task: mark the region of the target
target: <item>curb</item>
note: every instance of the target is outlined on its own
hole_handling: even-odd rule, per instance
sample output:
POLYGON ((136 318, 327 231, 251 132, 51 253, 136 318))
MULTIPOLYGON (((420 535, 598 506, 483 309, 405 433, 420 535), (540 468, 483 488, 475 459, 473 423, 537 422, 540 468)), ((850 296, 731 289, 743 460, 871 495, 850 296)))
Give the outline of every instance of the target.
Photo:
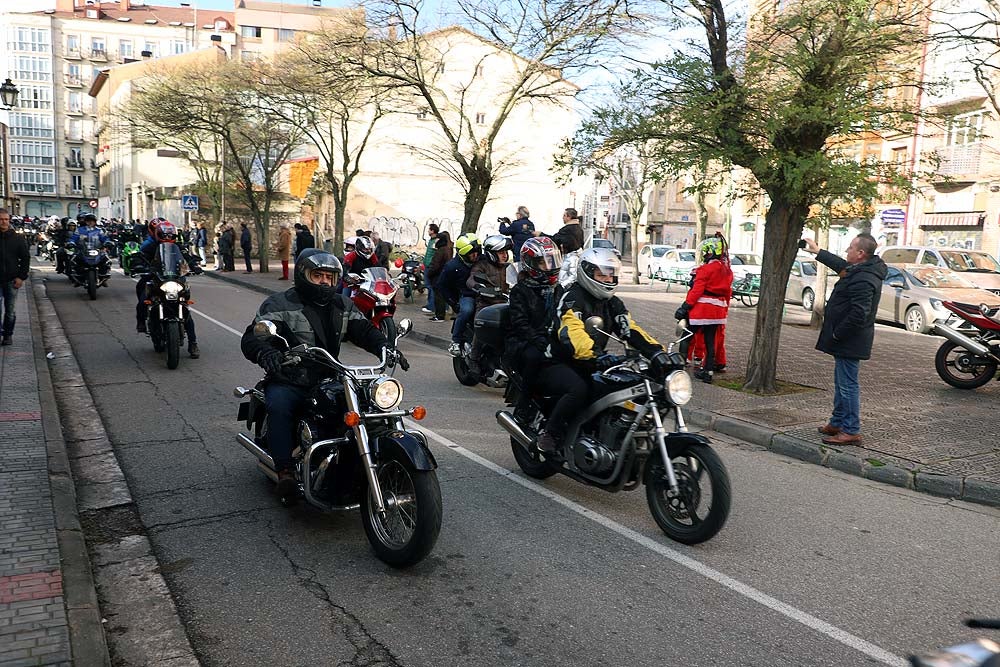
POLYGON ((247 282, 222 274, 218 271, 212 270, 204 270, 203 275, 210 277, 214 279, 233 284, 254 291, 268 295, 277 293, 284 290, 272 289, 247 282))
MULTIPOLYGON (((972 478, 912 470, 891 464, 876 463, 855 453, 801 439, 772 428, 732 417, 724 413, 689 407, 684 414, 690 424, 712 430, 761 446, 774 453, 830 468, 851 475, 936 496, 950 498, 1000 508, 1000 484, 972 478)), ((449 339, 413 329, 409 337, 445 351, 450 343, 449 339)), ((278 291, 244 282, 238 279, 205 271, 215 278, 266 294, 272 294, 278 291)), ((648 285, 632 286, 648 289, 648 285)))
MULTIPOLYGON (((86 573, 74 569, 74 575, 86 580, 91 585, 92 605, 81 610, 92 610, 98 620, 96 628, 91 627, 85 615, 86 630, 104 646, 104 655, 112 654, 114 665, 144 665, 168 667, 195 667, 199 664, 140 519, 126 481, 56 310, 48 296, 45 284, 32 272, 34 310, 39 314, 35 362, 45 365, 45 378, 53 378, 51 398, 58 408, 63 457, 59 462, 66 492, 73 494, 71 506, 68 497, 60 508, 75 524, 77 554, 87 559, 86 573), (116 555, 112 560, 107 557, 108 551, 116 555), (143 624, 129 627, 128 623, 143 624)), ((73 643, 74 665, 112 665, 111 659, 91 661, 77 654, 73 643)), ((67 591, 67 611, 74 613, 67 591)))
POLYGON ((107 667, 112 664, 105 636, 92 568, 77 508, 77 498, 51 376, 48 368, 37 300, 43 286, 33 273, 31 283, 32 297, 29 301, 30 323, 33 342, 33 351, 42 416, 42 426, 47 449, 49 480, 63 580, 64 602, 66 608, 72 660, 75 664, 107 667))

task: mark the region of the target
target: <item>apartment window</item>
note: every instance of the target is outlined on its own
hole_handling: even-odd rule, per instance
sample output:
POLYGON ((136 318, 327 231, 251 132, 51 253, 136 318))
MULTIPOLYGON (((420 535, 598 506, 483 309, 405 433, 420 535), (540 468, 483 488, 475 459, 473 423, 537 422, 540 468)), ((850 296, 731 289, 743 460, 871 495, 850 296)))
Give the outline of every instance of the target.
POLYGON ((480 112, 476 114, 476 124, 479 125, 484 125, 486 120, 485 113, 481 112, 480 112))
POLYGON ((260 39, 262 36, 262 28, 258 26, 241 26, 241 35, 243 38, 256 39, 260 39))
POLYGON ((132 40, 121 39, 119 43, 119 53, 122 58, 130 58, 130 59, 134 57, 133 44, 132 40))
POLYGON ((53 138, 53 116, 46 114, 19 112, 11 112, 10 117, 11 121, 10 126, 12 137, 26 137, 49 138, 53 138))
POLYGON ((428 117, 428 111, 426 108, 422 108, 417 111, 416 116, 417 120, 426 120, 428 117))
POLYGON ((68 119, 66 126, 66 137, 68 140, 81 141, 83 137, 82 122, 78 119, 68 119))
POLYGON ((908 161, 908 151, 906 147, 892 148, 892 155, 891 159, 893 164, 898 168, 904 167, 908 161))
POLYGON ((34 56, 19 56, 10 57, 9 62, 10 71, 8 76, 15 81, 42 81, 47 82, 51 81, 51 58, 34 56))
POLYGON ((50 142, 23 140, 11 140, 10 147, 11 163, 15 165, 28 165, 51 166, 54 164, 54 144, 50 142))
POLYGON ((159 47, 158 43, 154 42, 146 41, 144 45, 143 51, 147 51, 151 53, 151 57, 155 58, 159 57, 159 47))
POLYGON ((686 187, 686 183, 682 180, 678 180, 676 183, 676 188, 674 197, 674 201, 678 203, 684 202, 686 197, 684 191, 686 187))
POLYGON ((219 18, 215 20, 214 24, 214 28, 215 32, 219 32, 226 31, 230 29, 229 23, 224 19, 219 18))
POLYGON ((947 145, 961 145, 981 142, 982 136, 982 127, 985 116, 985 112, 978 112, 954 117, 948 122, 947 133, 947 145))
POLYGON ((82 192, 82 176, 78 174, 71 175, 71 191, 78 194, 82 192))
POLYGON ((182 40, 171 40, 171 53, 174 55, 182 54, 186 52, 187 48, 187 44, 182 40))
POLYGON ((92 69, 90 82, 91 81, 92 83, 98 76, 102 70, 103 68, 94 66, 92 69))
POLYGON ((21 85, 17 103, 18 108, 25 109, 52 109, 52 89, 48 87, 24 85, 21 85))
POLYGON ((293 41, 295 37, 295 30, 290 29, 279 28, 277 31, 277 41, 282 42, 286 42, 293 41))
POLYGON ((81 93, 76 91, 68 92, 66 108, 68 112, 77 113, 82 113, 82 104, 81 93))
POLYGON ((16 27, 11 27, 8 32, 8 46, 10 50, 17 51, 39 53, 51 53, 50 29, 42 28, 16 27))
POLYGON ((253 62, 258 59, 259 53, 253 51, 243 50, 241 53, 241 61, 246 62, 253 62))
POLYGON ((91 44, 91 49, 92 53, 106 54, 105 38, 101 37, 92 37, 91 44))
POLYGON ((75 148, 70 148, 70 158, 71 162, 78 163, 82 163, 82 149, 73 147, 75 148))
POLYGON ((55 193, 55 174, 53 170, 42 169, 38 168, 11 168, 11 174, 12 188, 16 191, 31 193, 32 192, 44 192, 55 193))
POLYGON ((76 64, 69 64, 66 68, 66 84, 80 85, 82 83, 81 70, 80 66, 76 64))
POLYGON ((78 55, 80 51, 80 35, 66 35, 66 49, 68 54, 78 55))

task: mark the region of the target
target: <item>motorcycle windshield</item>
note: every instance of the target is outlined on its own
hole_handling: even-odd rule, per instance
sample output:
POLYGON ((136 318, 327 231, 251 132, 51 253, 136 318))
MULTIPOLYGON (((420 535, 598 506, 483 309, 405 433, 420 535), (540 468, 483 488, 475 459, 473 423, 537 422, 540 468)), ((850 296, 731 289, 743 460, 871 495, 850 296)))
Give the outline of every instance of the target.
POLYGON ((175 278, 181 276, 185 267, 185 263, 180 249, 176 244, 170 243, 161 243, 158 249, 161 268, 161 273, 164 278, 175 278))

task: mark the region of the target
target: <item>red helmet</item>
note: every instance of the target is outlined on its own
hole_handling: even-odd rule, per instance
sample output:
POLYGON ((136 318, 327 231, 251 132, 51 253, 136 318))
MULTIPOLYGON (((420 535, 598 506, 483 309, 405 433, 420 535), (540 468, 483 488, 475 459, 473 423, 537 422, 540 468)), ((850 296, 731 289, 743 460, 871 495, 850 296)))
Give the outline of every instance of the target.
POLYGON ((165 218, 159 217, 154 217, 153 219, 149 220, 147 224, 148 235, 155 238, 156 230, 160 222, 168 222, 165 218))
POLYGON ((528 238, 520 249, 520 270, 526 272, 530 278, 539 284, 556 284, 562 260, 561 253, 549 237, 528 238))
POLYGON ((153 238, 159 243, 171 243, 175 242, 177 234, 176 228, 174 224, 164 219, 160 219, 153 232, 153 238))

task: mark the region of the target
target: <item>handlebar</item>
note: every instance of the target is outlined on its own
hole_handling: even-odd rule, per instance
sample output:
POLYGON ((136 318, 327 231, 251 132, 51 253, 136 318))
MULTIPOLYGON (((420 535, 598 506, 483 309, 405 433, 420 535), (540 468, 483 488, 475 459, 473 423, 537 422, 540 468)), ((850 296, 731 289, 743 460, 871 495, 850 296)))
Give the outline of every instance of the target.
POLYGON ((320 357, 317 361, 321 361, 334 368, 349 375, 383 372, 388 362, 387 348, 382 349, 379 365, 369 366, 350 366, 342 363, 332 356, 325 348, 317 347, 299 346, 288 351, 288 358, 281 365, 290 365, 301 362, 302 358, 298 356, 298 352, 320 357))

